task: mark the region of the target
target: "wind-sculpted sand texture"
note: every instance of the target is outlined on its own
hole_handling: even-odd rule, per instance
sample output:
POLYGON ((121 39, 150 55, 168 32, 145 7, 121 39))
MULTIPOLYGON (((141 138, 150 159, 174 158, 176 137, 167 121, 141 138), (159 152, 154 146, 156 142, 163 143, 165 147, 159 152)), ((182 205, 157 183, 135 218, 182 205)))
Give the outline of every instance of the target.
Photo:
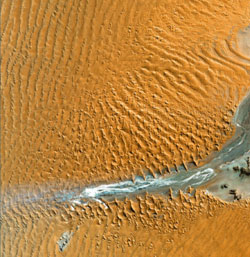
POLYGON ((1 226, 0 249, 2 255, 7 257, 60 256, 80 257, 123 256, 135 257, 184 256, 246 257, 250 255, 250 202, 244 198, 230 204, 199 191, 193 196, 182 193, 178 198, 161 195, 138 196, 137 199, 88 204, 58 201, 53 197, 53 193, 60 192, 64 198, 63 190, 75 188, 81 192, 83 185, 129 179, 148 171, 164 173, 175 167, 192 163, 199 166, 209 154, 221 149, 223 145, 235 132, 232 119, 237 107, 250 88, 250 53, 249 38, 250 0, 197 1, 165 0, 114 0, 96 1, 66 0, 3 0, 1 4, 1 200, 1 226))
POLYGON ((4 0, 1 7, 2 99, 1 119, 2 135, 2 177, 3 189, 12 185, 63 180, 71 179, 82 183, 129 178, 149 170, 153 172, 189 162, 198 162, 212 152, 221 148, 224 142, 232 136, 234 129, 230 121, 237 106, 249 87, 249 54, 246 39, 237 33, 248 25, 250 9, 249 1, 130 1, 61 1, 51 0, 37 1, 33 0, 13 1, 4 0))
POLYGON ((96 257, 106 256, 113 257, 117 256, 132 257, 152 257, 181 256, 194 257, 198 256, 225 257, 235 256, 240 257, 250 256, 250 235, 249 231, 250 223, 250 205, 249 201, 228 204, 198 191, 194 197, 183 194, 176 199, 148 196, 140 197, 136 200, 115 201, 104 205, 92 203, 85 205, 59 204, 53 203, 49 205, 42 201, 30 204, 22 204, 10 206, 6 210, 2 217, 3 224, 1 228, 2 237, 1 246, 3 256, 23 256, 27 257, 40 256, 96 257))

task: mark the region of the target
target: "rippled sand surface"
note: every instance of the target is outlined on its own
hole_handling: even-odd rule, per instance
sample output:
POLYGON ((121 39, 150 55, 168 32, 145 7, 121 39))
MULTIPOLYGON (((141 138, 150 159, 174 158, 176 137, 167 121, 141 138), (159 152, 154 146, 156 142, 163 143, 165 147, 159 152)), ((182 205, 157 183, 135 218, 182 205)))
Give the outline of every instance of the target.
POLYGON ((171 200, 164 197, 156 196, 139 197, 135 202, 130 200, 110 202, 105 205, 92 203, 88 205, 63 205, 55 203, 48 204, 42 201, 31 204, 24 204, 17 206, 12 206, 2 218, 1 236, 1 250, 4 256, 63 256, 72 257, 85 256, 89 257, 96 256, 150 257, 155 256, 210 256, 221 257, 240 256, 245 257, 250 254, 249 242, 250 238, 249 230, 250 222, 250 201, 243 201, 229 204, 202 193, 197 193, 193 198, 183 193, 179 198, 171 200))
POLYGON ((212 151, 220 149, 225 141, 232 136, 234 130, 230 122, 236 108, 249 86, 249 57, 245 52, 246 32, 236 33, 248 25, 249 1, 241 1, 241 5, 230 1, 219 2, 175 1, 61 1, 49 0, 43 1, 25 0, 20 2, 2 1, 2 66, 2 150, 3 170, 9 170, 2 173, 3 187, 12 184, 40 182, 71 178, 85 182, 125 178, 141 173, 143 169, 155 170, 203 159, 212 151), (242 51, 232 45, 240 37, 238 47, 242 47, 242 51))
POLYGON ((238 105, 250 87, 249 25, 250 15, 250 5, 248 0, 199 1, 165 0, 125 1, 37 0, 3 0, 1 6, 1 193, 8 205, 1 204, 1 250, 4 256, 167 256, 250 256, 249 237, 249 202, 245 200, 229 204, 202 193, 197 196, 181 196, 172 200, 159 196, 111 203, 74 206, 45 201, 46 190, 72 186, 129 179, 148 171, 154 174, 161 171, 165 173, 174 167, 191 163, 198 165, 211 153, 221 149, 224 143, 233 136, 235 129, 231 121, 238 105), (22 201, 32 196, 35 201, 22 201))

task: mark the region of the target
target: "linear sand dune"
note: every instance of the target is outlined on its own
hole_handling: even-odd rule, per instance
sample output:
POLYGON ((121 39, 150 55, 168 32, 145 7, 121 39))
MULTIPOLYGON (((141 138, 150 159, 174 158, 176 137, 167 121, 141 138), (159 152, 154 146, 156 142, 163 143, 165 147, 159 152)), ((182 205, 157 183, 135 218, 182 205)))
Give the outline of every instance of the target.
POLYGON ((203 159, 212 151, 220 149, 225 141, 232 136, 234 130, 230 122, 235 109, 249 86, 249 60, 243 51, 238 50, 243 43, 236 44, 238 30, 247 26, 249 22, 249 1, 240 1, 239 5, 231 1, 223 1, 223 4, 216 1, 143 1, 61 1, 49 0, 43 1, 26 0, 18 2, 3 1, 1 23, 2 83, 2 124, 2 171, 3 188, 8 185, 72 179, 88 183, 93 181, 116 180, 140 174, 145 170, 156 171, 160 169, 203 159))
MULTIPOLYGON (((117 180, 139 175, 145 170, 155 171, 193 161, 197 163, 214 150, 218 150, 235 133, 231 121, 236 108, 249 87, 249 49, 247 41, 250 7, 248 0, 198 1, 169 0, 165 1, 127 1, 33 0, 13 1, 2 0, 1 8, 1 191, 21 186, 34 187, 43 194, 42 182, 46 184, 57 183, 60 187, 69 181, 86 184, 101 181, 117 180)), ((132 201, 114 202, 107 211, 102 204, 69 207, 36 202, 27 204, 19 202, 1 213, 1 252, 5 256, 88 256, 231 256, 244 257, 249 255, 249 203, 245 201, 228 204, 202 194, 198 197, 168 200, 156 197, 145 200, 132 201), (72 235, 66 245, 60 249, 59 243, 65 235, 72 235)))

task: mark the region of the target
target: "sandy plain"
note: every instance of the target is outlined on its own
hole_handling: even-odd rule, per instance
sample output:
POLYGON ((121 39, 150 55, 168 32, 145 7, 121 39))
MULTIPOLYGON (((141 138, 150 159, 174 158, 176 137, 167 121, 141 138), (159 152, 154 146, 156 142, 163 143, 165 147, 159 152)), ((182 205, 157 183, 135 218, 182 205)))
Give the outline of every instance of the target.
MULTIPOLYGON (((110 181, 131 178, 136 175, 144 175, 144 170, 154 173, 173 166, 193 162, 199 165, 206 156, 219 149, 235 133, 231 121, 237 106, 250 87, 250 74, 249 33, 250 5, 248 0, 198 1, 169 0, 165 1, 125 1, 35 0, 11 1, 3 0, 1 6, 1 191, 17 193, 20 187, 26 186, 40 190, 55 184, 60 187, 68 183, 81 185, 104 181, 110 181)), ((71 211, 65 207, 51 207, 43 203, 23 204, 19 195, 19 202, 2 211, 1 247, 5 256, 148 256, 168 256, 162 246, 174 241, 166 251, 177 256, 224 256, 246 256, 249 251, 249 202, 228 204, 202 196, 197 203, 193 198, 185 206, 185 211, 194 210, 191 223, 182 209, 179 200, 168 201, 155 196, 156 201, 161 201, 168 207, 158 210, 153 203, 149 211, 170 215, 173 222, 180 221, 184 228, 171 228, 167 219, 160 224, 170 226, 170 231, 175 231, 176 239, 172 239, 172 233, 148 226, 154 218, 143 212, 144 221, 127 225, 127 218, 121 217, 121 224, 110 214, 100 214, 107 223, 98 224, 97 210, 104 209, 100 204, 87 214, 82 211, 71 211), (123 252, 122 248, 117 249, 112 238, 110 247, 95 238, 97 229, 103 236, 118 230, 118 234, 145 238, 144 247, 134 246, 123 252), (59 252, 56 242, 67 229, 75 233, 65 251, 59 252), (155 248, 150 252, 149 235, 155 248), (220 233, 215 232, 217 226, 221 226, 220 233), (213 215, 208 217, 209 209, 213 215), (79 222, 79 230, 75 231, 79 222)), ((126 203, 121 201, 115 208, 118 217, 126 203)), ((141 214, 134 212, 132 220, 141 220, 141 214)))

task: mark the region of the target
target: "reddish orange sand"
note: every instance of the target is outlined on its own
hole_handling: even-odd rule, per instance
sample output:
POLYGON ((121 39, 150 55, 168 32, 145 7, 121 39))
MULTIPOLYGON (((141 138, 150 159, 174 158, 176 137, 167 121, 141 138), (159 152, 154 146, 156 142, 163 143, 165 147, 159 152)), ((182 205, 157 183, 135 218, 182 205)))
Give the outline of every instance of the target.
POLYGON ((2 52, 2 117, 1 121, 2 133, 2 178, 3 186, 26 183, 37 181, 43 182, 61 179, 81 179, 82 183, 104 180, 119 179, 138 174, 147 169, 155 170, 202 159, 212 151, 220 149, 223 144, 233 133, 231 119, 236 107, 249 87, 250 77, 246 70, 250 67, 245 55, 240 57, 240 51, 233 45, 235 34, 239 29, 247 26, 249 22, 249 1, 166 1, 77 1, 34 0, 12 1, 5 0, 2 4, 1 30, 2 34, 1 48, 2 52))
MULTIPOLYGON (((231 121, 237 106, 250 87, 250 56, 246 33, 238 32, 249 25, 250 15, 250 0, 200 0, 134 0, 93 0, 89 1, 73 0, 62 1, 56 0, 3 0, 1 6, 1 57, 1 188, 2 192, 22 185, 40 188, 40 183, 57 183, 58 187, 69 182, 83 184, 129 178, 149 170, 153 173, 167 167, 192 162, 198 164, 210 153, 219 149, 233 134, 234 130, 231 121)), ((89 210, 85 217, 84 212, 57 209, 45 205, 23 206, 8 209, 8 216, 3 209, 3 220, 1 244, 5 256, 175 256, 212 256, 249 257, 249 241, 250 230, 249 203, 244 202, 228 204, 202 197, 193 203, 180 203, 177 199, 170 202, 163 201, 167 207, 156 207, 154 203, 148 205, 149 210, 142 214, 129 210, 129 217, 123 218, 123 207, 126 203, 122 202, 105 216, 99 206, 89 210), (59 254, 56 243, 62 233, 70 229, 75 233, 65 251, 59 254)))
POLYGON ((49 206, 44 203, 39 203, 17 206, 10 209, 3 216, 2 236, 1 245, 4 256, 36 256, 99 257, 104 256, 114 257, 118 256, 129 257, 164 257, 169 256, 184 257, 237 257, 250 257, 250 201, 244 201, 228 204, 217 200, 202 193, 197 193, 196 198, 183 195, 179 198, 172 200, 160 197, 152 197, 140 198, 135 201, 109 202, 107 210, 103 205, 93 204, 86 206, 76 206, 72 209, 58 205, 49 206), (67 231, 73 234, 66 248, 61 253, 57 243, 62 234, 67 231))

